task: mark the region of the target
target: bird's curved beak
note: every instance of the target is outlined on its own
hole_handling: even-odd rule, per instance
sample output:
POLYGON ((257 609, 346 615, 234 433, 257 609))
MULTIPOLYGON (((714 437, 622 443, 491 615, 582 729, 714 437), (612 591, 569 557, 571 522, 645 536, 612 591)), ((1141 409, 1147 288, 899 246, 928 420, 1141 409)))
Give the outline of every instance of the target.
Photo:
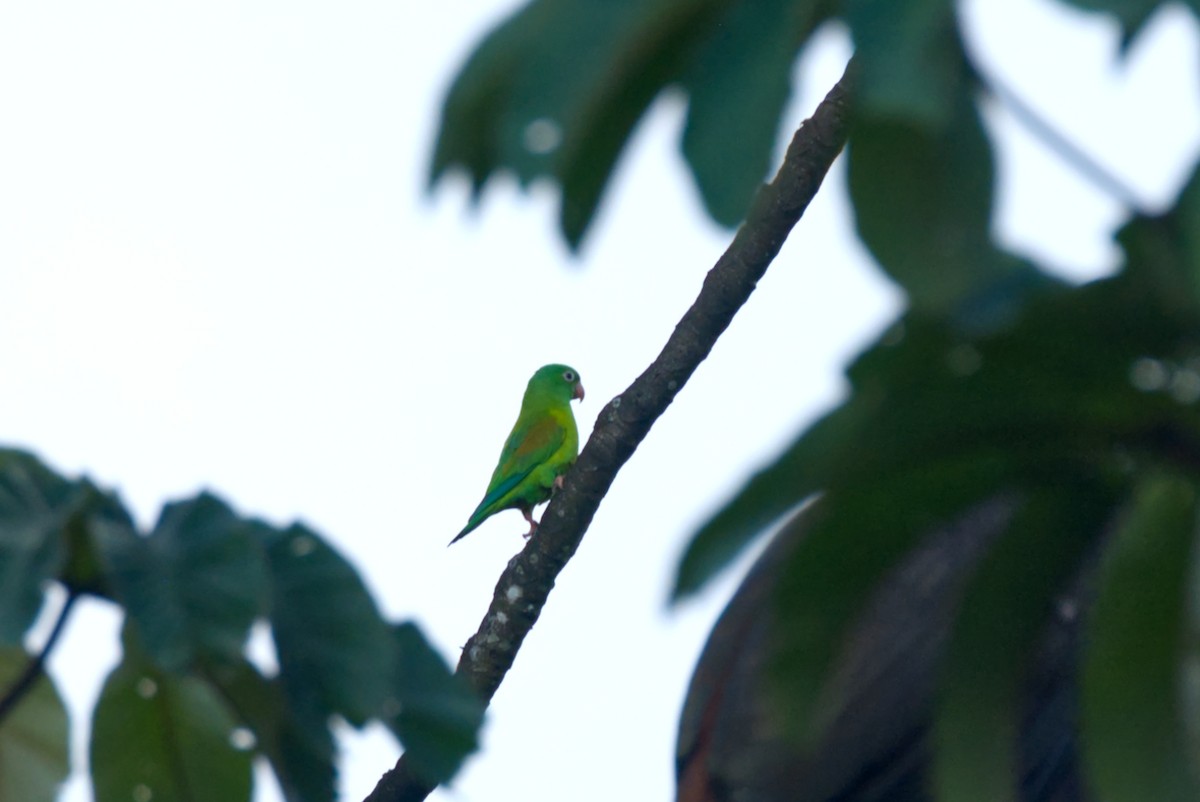
POLYGON ((572 398, 582 401, 585 396, 585 392, 583 387, 581 383, 576 383, 572 398))

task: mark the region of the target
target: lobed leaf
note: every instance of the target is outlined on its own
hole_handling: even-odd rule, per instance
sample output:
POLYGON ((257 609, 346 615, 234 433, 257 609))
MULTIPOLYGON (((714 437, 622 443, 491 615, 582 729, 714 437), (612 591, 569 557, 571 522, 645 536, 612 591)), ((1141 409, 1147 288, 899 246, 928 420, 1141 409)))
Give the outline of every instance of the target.
POLYGON ((923 131, 936 132, 946 127, 961 112, 957 109, 967 97, 969 70, 958 32, 954 0, 842 0, 842 16, 851 29, 860 70, 857 100, 864 116, 906 124, 923 131))
POLYGON ((433 161, 433 182, 454 164, 467 167, 477 192, 495 170, 512 169, 523 185, 540 176, 554 176, 562 188, 561 225, 570 245, 577 246, 611 171, 621 144, 652 98, 677 71, 676 57, 693 35, 693 23, 719 6, 718 0, 657 0, 653 2, 577 0, 534 0, 484 38, 448 91, 433 161))
POLYGON ((287 802, 332 802, 336 797, 336 747, 327 717, 319 711, 290 706, 279 678, 265 678, 249 661, 210 667, 204 676, 220 693, 253 736, 256 750, 268 760, 287 802))
POLYGON ((821 2, 786 3, 779 0, 745 3, 728 0, 561 0, 534 0, 490 33, 473 53, 448 91, 432 165, 432 183, 454 166, 466 168, 477 194, 496 171, 512 170, 523 185, 539 177, 554 177, 561 189, 560 225, 570 247, 576 248, 590 225, 624 144, 656 96, 672 85, 681 84, 692 98, 683 148, 708 208, 727 225, 740 220, 769 163, 796 53, 828 10, 821 2))
POLYGON ((181 671, 201 660, 238 661, 251 625, 264 607, 264 560, 261 544, 253 525, 238 518, 229 507, 211 494, 203 493, 194 499, 166 505, 153 531, 146 538, 132 537, 120 527, 102 526, 102 557, 115 591, 150 658, 165 671, 181 671))
POLYGON ((1119 230, 1116 238, 1125 253, 1130 278, 1149 289, 1147 302, 1157 304, 1166 312, 1185 317, 1196 314, 1200 307, 1200 164, 1170 210, 1158 216, 1137 215, 1119 230))
POLYGON ((1137 287, 1120 277, 1074 290, 1045 289, 1014 323, 984 334, 967 334, 948 322, 908 315, 848 369, 851 397, 801 435, 778 459, 757 474, 693 536, 682 558, 673 591, 676 600, 696 591, 754 538, 787 511, 819 491, 888 482, 900 472, 945 461, 1000 460, 1013 464, 1076 464, 1081 460, 1116 469, 1133 451, 1167 455, 1184 443, 1200 449, 1200 416, 1193 405, 1180 402, 1200 346, 1186 320, 1165 316, 1143 303, 1137 287), (1150 386, 1140 374, 1147 367, 1164 372, 1161 382, 1150 386))
POLYGON ((384 721, 404 746, 406 758, 415 774, 430 785, 446 783, 456 774, 466 757, 478 748, 478 732, 484 718, 485 706, 463 677, 456 675, 429 643, 415 623, 407 622, 392 627, 392 631, 398 655, 393 699, 399 710, 384 721))
POLYGON ((852 128, 848 149, 848 180, 858 234, 884 271, 904 288, 914 311, 935 314, 956 314, 978 321, 980 311, 1011 301, 1008 296, 1023 291, 1037 274, 1032 267, 996 249, 990 238, 995 176, 992 147, 974 102, 963 95, 948 109, 945 125, 935 130, 905 119, 860 115, 852 128))
POLYGON ((90 759, 95 802, 127 802, 131 799, 152 799, 158 802, 249 802, 252 782, 250 753, 233 746, 235 721, 213 689, 200 679, 161 671, 140 651, 127 631, 125 657, 107 678, 93 714, 90 759))
POLYGON ((990 496, 996 487, 1014 479, 1028 466, 997 460, 971 458, 930 461, 869 484, 828 490, 810 512, 809 531, 789 555, 778 580, 775 605, 779 618, 775 630, 775 670, 777 690, 787 699, 788 718, 799 723, 806 738, 815 739, 843 706, 840 689, 825 686, 824 680, 850 626, 865 606, 870 592, 893 567, 920 542, 926 533, 951 521, 969 506, 990 496))
POLYGON ((677 81, 701 38, 716 24, 720 10, 729 0, 657 0, 643 4, 639 14, 631 17, 620 38, 614 40, 598 80, 580 93, 580 104, 566 120, 562 149, 555 160, 555 174, 562 188, 560 227, 570 247, 577 248, 597 209, 619 155, 639 119, 644 115, 651 102, 667 85, 677 81))
POLYGON ((390 692, 395 669, 395 651, 389 631, 356 570, 321 537, 300 524, 270 535, 267 550, 270 579, 270 622, 280 665, 280 678, 289 708, 316 711, 321 715, 340 714, 357 727, 379 714, 390 692))
POLYGON ((1064 472, 1029 487, 1026 500, 1005 533, 981 563, 967 587, 944 660, 940 699, 935 713, 934 782, 939 802, 1004 802, 1020 798, 1017 793, 1020 770, 1017 759, 1020 687, 1056 600, 1078 570, 1102 531, 1115 501, 1113 492, 1102 482, 1064 472))
POLYGON ((710 216, 722 225, 733 226, 742 220, 757 189, 771 168, 781 118, 792 89, 792 70, 801 46, 830 14, 824 3, 813 0, 766 0, 730 4, 697 48, 695 56, 683 71, 680 83, 689 97, 687 119, 682 141, 683 152, 710 216))
POLYGON ((1098 797, 1115 802, 1131 802, 1152 799, 1162 802, 1183 802, 1200 798, 1200 761, 1188 754, 1182 718, 1181 671, 1191 583, 1196 574, 1198 527, 1197 487, 1194 479, 1159 472, 1141 481, 1128 514, 1105 557, 1099 593, 1092 615, 1082 681, 1082 736, 1084 761, 1098 797))
MULTIPOLYGON (((27 802, 52 802, 69 773, 68 717, 63 701, 52 679, 44 673, 0 724, 0 799, 27 802)), ((0 651, 0 696, 16 681, 33 657, 20 648, 2 647, 0 651)))
POLYGON ((45 584, 57 575, 64 558, 62 532, 76 507, 81 491, 80 483, 67 481, 47 468, 30 453, 4 448, 0 453, 0 644, 19 644, 23 634, 33 623, 41 606, 45 584))

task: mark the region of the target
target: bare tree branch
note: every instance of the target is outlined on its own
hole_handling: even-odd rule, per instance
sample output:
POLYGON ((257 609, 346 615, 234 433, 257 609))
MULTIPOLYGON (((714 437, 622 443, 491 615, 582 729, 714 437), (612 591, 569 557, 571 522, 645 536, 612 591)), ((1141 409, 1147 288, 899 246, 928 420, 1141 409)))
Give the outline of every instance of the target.
MULTIPOLYGON (((610 401, 600 413, 595 428, 572 470, 567 474, 565 487, 553 497, 543 516, 537 533, 501 573, 491 605, 476 634, 466 643, 456 673, 465 675, 484 701, 489 702, 513 662, 520 645, 536 621, 560 571, 575 552, 598 507, 621 468, 708 353, 752 292, 818 189, 847 138, 850 66, 846 73, 794 135, 775 179, 759 189, 745 221, 727 250, 710 271, 694 304, 682 317, 657 359, 621 394, 610 401)), ((385 773, 365 802, 414 802, 425 799, 433 788, 416 777, 403 755, 392 770, 385 773)))

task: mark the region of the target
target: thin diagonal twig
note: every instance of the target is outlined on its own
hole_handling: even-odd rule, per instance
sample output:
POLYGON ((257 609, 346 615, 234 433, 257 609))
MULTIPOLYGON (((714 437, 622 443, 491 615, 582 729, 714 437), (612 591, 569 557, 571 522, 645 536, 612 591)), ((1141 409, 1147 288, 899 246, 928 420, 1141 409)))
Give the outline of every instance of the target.
POLYGON ((32 688, 43 672, 45 662, 59 639, 74 604, 78 597, 75 592, 69 591, 51 631, 38 654, 32 658, 18 677, 0 698, 0 725, 32 688))
POLYGON ((976 69, 987 88, 1018 123, 1024 127, 1078 174, 1098 189, 1138 215, 1146 215, 1146 206, 1133 188, 1060 131, 1004 81, 993 73, 987 72, 975 65, 976 69))

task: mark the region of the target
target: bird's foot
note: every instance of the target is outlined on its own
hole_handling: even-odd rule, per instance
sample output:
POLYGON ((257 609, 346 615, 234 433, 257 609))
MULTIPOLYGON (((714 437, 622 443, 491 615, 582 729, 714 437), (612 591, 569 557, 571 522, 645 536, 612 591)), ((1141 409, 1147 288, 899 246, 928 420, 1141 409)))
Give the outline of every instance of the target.
POLYGON ((521 510, 523 516, 530 526, 530 530, 526 533, 523 534, 523 538, 527 540, 531 538, 536 533, 538 526, 538 522, 533 518, 532 509, 528 510, 530 511, 521 510))

